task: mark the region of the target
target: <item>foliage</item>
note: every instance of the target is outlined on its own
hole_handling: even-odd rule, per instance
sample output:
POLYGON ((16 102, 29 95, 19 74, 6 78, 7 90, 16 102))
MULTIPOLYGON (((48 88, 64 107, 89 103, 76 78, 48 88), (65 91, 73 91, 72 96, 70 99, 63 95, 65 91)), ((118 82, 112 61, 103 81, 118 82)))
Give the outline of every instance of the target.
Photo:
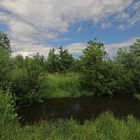
POLYGON ((49 53, 47 61, 48 67, 48 71, 51 73, 55 73, 59 72, 60 73, 64 73, 69 72, 72 67, 74 62, 74 58, 73 57, 68 51, 69 50, 63 50, 61 46, 59 49, 59 50, 58 54, 55 53, 55 49, 51 49, 49 53))
POLYGON ((73 56, 67 51, 69 50, 63 50, 62 47, 60 47, 59 52, 60 66, 60 72, 65 73, 69 71, 73 64, 74 60, 73 56))
POLYGON ((10 59, 8 51, 6 49, 0 48, 0 87, 5 88, 7 87, 10 79, 9 73, 10 73, 11 66, 10 65, 10 59))
POLYGON ((140 138, 140 122, 133 117, 132 116, 128 116, 126 120, 127 121, 117 119, 110 113, 105 113, 101 115, 95 120, 93 121, 87 121, 82 125, 75 121, 71 119, 72 120, 66 120, 64 121, 60 120, 56 122, 42 122, 39 124, 31 126, 20 127, 19 125, 14 126, 10 125, 3 127, 0 132, 0 139, 3 140, 13 140, 11 139, 18 140, 33 140, 31 139, 38 140, 67 140, 92 140, 90 139, 99 140, 130 140, 128 139, 135 140, 139 140, 140 138))
POLYGON ((119 50, 116 59, 112 60, 107 60, 107 54, 104 47, 102 43, 98 42, 97 40, 89 41, 87 48, 83 52, 82 56, 77 59, 70 54, 68 50, 62 49, 62 47, 59 48, 57 54, 54 48, 49 51, 48 59, 38 53, 35 56, 31 57, 16 56, 15 58, 10 57, 9 51, 10 47, 10 41, 4 33, 0 33, 1 46, 0 49, 0 86, 4 90, 10 86, 12 91, 13 95, 15 95, 17 100, 24 102, 24 100, 35 101, 52 97, 75 97, 85 95, 89 95, 93 94, 100 95, 108 95, 129 94, 140 93, 140 40, 139 40, 127 49, 123 49, 119 50))
POLYGON ((82 73, 81 82, 83 86, 92 90, 94 90, 94 93, 98 94, 99 91, 98 90, 102 87, 100 87, 101 85, 100 84, 102 80, 101 77, 102 75, 100 73, 101 70, 103 65, 103 60, 104 60, 106 56, 106 52, 104 51, 103 44, 99 42, 98 43, 95 39, 95 41, 90 41, 88 42, 88 46, 83 52, 83 54, 81 58, 82 64, 82 73))
POLYGON ((13 124, 17 122, 17 116, 15 112, 15 105, 12 95, 9 91, 10 90, 4 91, 1 89, 0 90, 0 125, 1 127, 8 124, 13 124))
POLYGON ((0 48, 6 49, 7 51, 11 51, 10 45, 10 41, 5 33, 1 32, 0 33, 0 48))
POLYGON ((73 65, 72 66, 70 70, 71 71, 77 73, 81 73, 82 66, 82 62, 81 59, 74 59, 73 65))
POLYGON ((54 48, 50 50, 49 53, 47 61, 48 72, 51 73, 59 72, 60 61, 59 60, 59 55, 57 54, 55 54, 55 49, 54 48))
POLYGON ((44 77, 44 69, 42 65, 42 57, 37 54, 32 58, 27 57, 23 60, 22 58, 18 57, 18 60, 16 60, 17 64, 20 59, 22 63, 22 65, 18 64, 14 70, 12 71, 11 75, 12 79, 11 84, 13 91, 14 94, 20 99, 26 99, 26 98, 30 100, 38 98, 39 94, 40 86, 42 85, 40 85, 44 77))
POLYGON ((129 79, 133 82, 135 90, 136 90, 136 92, 140 93, 140 40, 137 40, 137 42, 133 44, 133 45, 128 48, 130 49, 121 49, 119 50, 117 55, 116 60, 122 64, 126 70, 127 71, 126 76, 131 78, 129 79))
POLYGON ((66 74, 57 74, 49 75, 48 78, 48 97, 74 97, 81 96, 79 95, 83 93, 80 92, 80 84, 78 78, 79 80, 79 75, 74 73, 68 73, 66 74))

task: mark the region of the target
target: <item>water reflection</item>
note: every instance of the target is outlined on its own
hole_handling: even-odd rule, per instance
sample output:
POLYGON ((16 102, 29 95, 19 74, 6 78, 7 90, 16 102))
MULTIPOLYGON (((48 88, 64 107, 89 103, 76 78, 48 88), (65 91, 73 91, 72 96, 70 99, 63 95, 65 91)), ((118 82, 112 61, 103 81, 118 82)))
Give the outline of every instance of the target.
POLYGON ((22 124, 29 123, 29 124, 43 120, 47 120, 66 119, 73 118, 81 122, 85 121, 84 120, 96 118, 99 114, 105 111, 112 111, 116 116, 120 117, 124 117, 130 114, 131 114, 140 120, 140 110, 139 112, 140 104, 140 100, 137 100, 137 99, 130 96, 121 96, 110 98, 112 97, 96 97, 92 96, 90 97, 82 97, 74 99, 74 98, 51 99, 46 100, 44 103, 36 103, 29 106, 20 106, 18 112, 21 119, 22 120, 20 120, 22 124))

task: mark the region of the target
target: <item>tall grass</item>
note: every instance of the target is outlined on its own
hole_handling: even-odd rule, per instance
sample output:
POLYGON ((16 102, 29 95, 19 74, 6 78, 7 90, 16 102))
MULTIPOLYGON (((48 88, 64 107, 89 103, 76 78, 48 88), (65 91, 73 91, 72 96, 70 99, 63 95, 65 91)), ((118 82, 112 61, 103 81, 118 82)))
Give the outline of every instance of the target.
POLYGON ((14 107, 15 103, 11 94, 9 91, 10 90, 4 91, 0 89, 0 125, 1 127, 5 125, 13 123, 15 124, 17 121, 17 114, 15 113, 15 109, 14 107))
POLYGON ((95 120, 89 121, 87 121, 83 124, 81 124, 72 119, 68 120, 59 120, 55 122, 49 122, 45 121, 35 125, 29 126, 21 126, 18 122, 14 107, 14 102, 13 98, 8 90, 4 91, 0 90, 0 140, 140 140, 140 122, 132 116, 128 116, 125 120, 121 120, 117 118, 115 118, 113 114, 108 112, 101 115, 95 120))
MULTIPOLYGON (((65 74, 51 74, 47 76, 46 81, 47 82, 42 83, 42 87, 41 94, 43 99, 46 98, 53 98, 70 97, 78 97, 84 94, 85 92, 81 90, 81 87, 79 79, 79 74, 75 73, 69 73, 65 74)), ((87 96, 91 94, 90 93, 86 91, 86 94, 87 96)))
POLYGON ((73 120, 69 120, 53 122, 42 122, 38 124, 31 126, 20 127, 19 125, 11 126, 13 125, 6 126, 4 127, 2 132, 0 132, 0 139, 3 140, 139 140, 140 138, 140 122, 131 116, 128 116, 126 120, 121 120, 117 119, 110 113, 104 113, 95 120, 91 121, 87 121, 82 125, 77 122, 73 120))

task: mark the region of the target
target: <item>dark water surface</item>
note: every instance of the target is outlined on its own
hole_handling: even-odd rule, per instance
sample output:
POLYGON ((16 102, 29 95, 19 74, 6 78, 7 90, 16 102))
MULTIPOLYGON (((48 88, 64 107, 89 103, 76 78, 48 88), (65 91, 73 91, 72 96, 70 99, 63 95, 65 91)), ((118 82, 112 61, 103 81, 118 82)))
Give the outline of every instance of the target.
POLYGON ((26 123, 30 124, 41 121, 42 120, 46 120, 50 121, 51 120, 53 121, 59 119, 68 119, 72 117, 72 118, 82 122, 88 119, 92 119, 97 117, 97 116, 103 112, 107 111, 111 111, 113 112, 115 116, 122 118, 127 116, 127 115, 131 114, 140 120, 140 100, 136 99, 131 96, 126 96, 112 97, 114 98, 108 97, 99 97, 91 96, 89 97, 71 98, 53 99, 49 99, 45 101, 42 103, 36 103, 29 106, 23 106, 23 105, 19 107, 18 113, 20 117, 20 121, 22 124, 26 124, 26 123))

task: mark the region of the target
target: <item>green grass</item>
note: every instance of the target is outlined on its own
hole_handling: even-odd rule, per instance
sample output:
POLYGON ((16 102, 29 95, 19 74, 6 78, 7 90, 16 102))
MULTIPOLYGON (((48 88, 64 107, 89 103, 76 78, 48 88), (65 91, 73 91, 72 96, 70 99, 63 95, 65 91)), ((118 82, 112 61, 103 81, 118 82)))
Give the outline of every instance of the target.
POLYGON ((140 100, 140 94, 134 94, 133 96, 139 100, 140 100))
POLYGON ((140 140, 140 122, 131 116, 128 116, 126 121, 117 119, 110 113, 104 113, 95 120, 91 121, 87 121, 82 125, 77 122, 73 120, 69 120, 54 122, 55 123, 43 122, 32 126, 28 126, 22 127, 18 125, 13 126, 11 125, 4 126, 3 128, 0 128, 0 139, 3 140, 54 140, 140 140))
POLYGON ((18 122, 18 119, 15 112, 14 106, 14 102, 13 98, 9 92, 10 91, 4 91, 0 90, 0 140, 140 140, 140 122, 137 120, 132 116, 128 116, 125 121, 115 118, 113 114, 108 112, 109 113, 104 113, 101 115, 95 120, 90 121, 86 121, 84 124, 80 124, 74 120, 70 119, 71 120, 61 120, 54 122, 49 122, 45 121, 39 123, 41 124, 21 126, 18 122))
POLYGON ((48 98, 54 98, 71 97, 77 97, 85 95, 91 95, 91 93, 90 92, 81 90, 79 78, 79 74, 75 73, 69 73, 65 74, 58 74, 48 75, 46 79, 46 85, 45 82, 43 84, 41 94, 43 99, 48 98))

